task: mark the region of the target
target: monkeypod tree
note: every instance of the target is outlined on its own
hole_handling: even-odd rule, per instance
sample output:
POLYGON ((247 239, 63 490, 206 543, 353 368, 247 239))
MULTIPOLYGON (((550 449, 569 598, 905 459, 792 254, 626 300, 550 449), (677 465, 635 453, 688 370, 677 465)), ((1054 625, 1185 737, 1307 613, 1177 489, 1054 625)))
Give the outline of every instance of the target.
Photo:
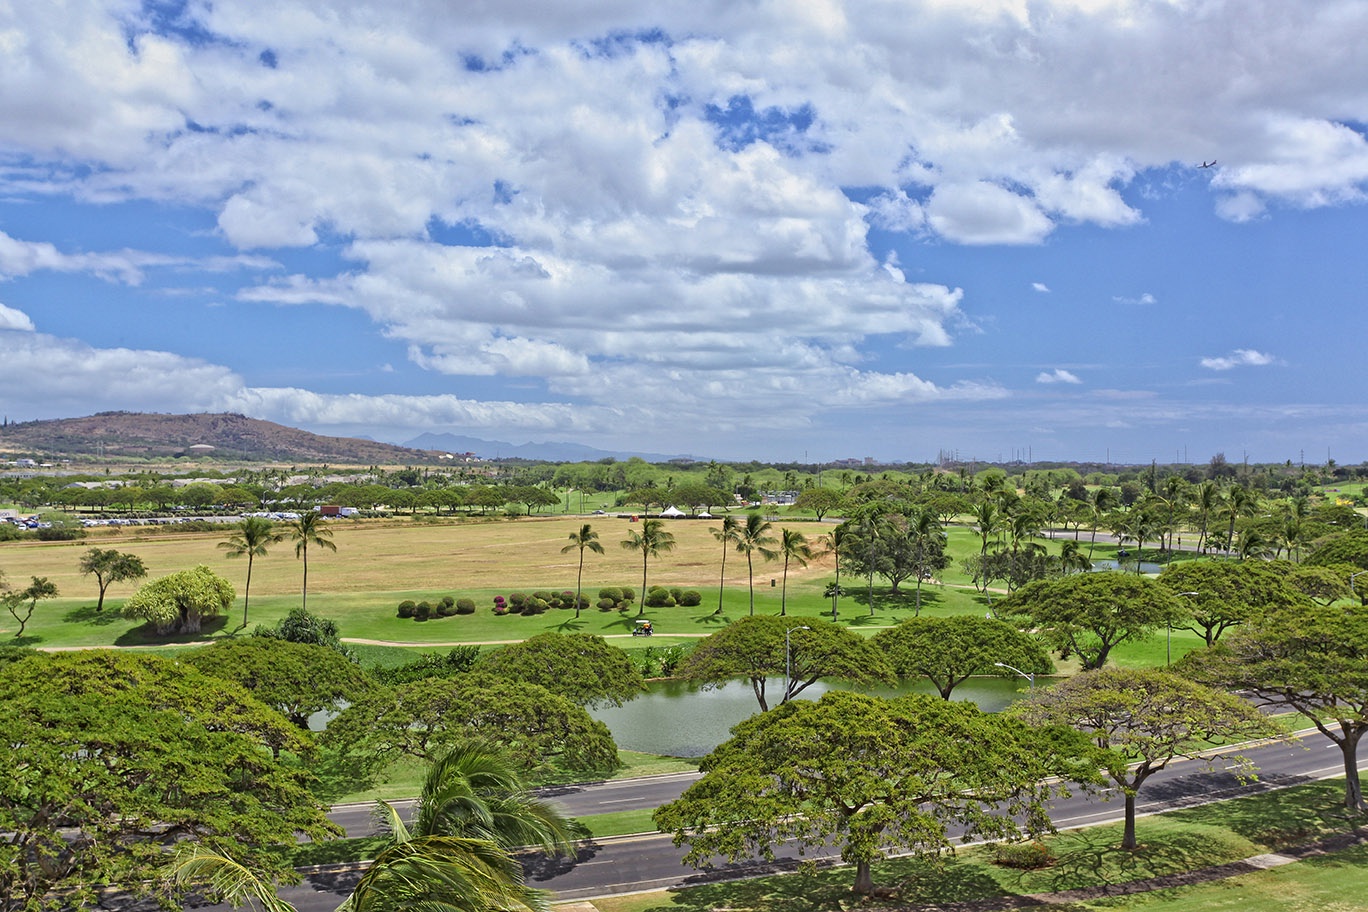
POLYGON ((1287 564, 1282 567, 1263 561, 1185 561, 1165 568, 1158 581, 1185 600, 1190 617, 1183 627, 1203 636, 1207 646, 1214 645, 1225 631, 1266 611, 1289 608, 1304 601, 1299 593, 1288 584, 1287 564))
POLYGON ((896 674, 904 678, 927 677, 944 699, 949 700, 955 687, 974 675, 1011 675, 1015 673, 1008 665, 1028 675, 1053 673, 1054 665, 1037 639, 1000 620, 966 615, 945 617, 915 617, 878 633, 871 642, 885 654, 896 674))
POLYGON ((820 679, 839 678, 864 684, 891 683, 896 679, 886 657, 866 639, 838 625, 818 619, 760 615, 741 618, 702 640, 676 670, 677 677, 712 688, 738 677, 749 679, 761 711, 770 710, 767 688, 771 679, 781 679, 784 688, 779 703, 786 703, 820 679))
POLYGON ((241 686, 262 702, 276 709, 300 729, 307 730, 309 717, 323 710, 334 710, 366 693, 372 684, 360 667, 339 652, 330 648, 267 637, 241 637, 221 640, 185 655, 184 661, 206 674, 241 686))
POLYGON ((1116 572, 1078 574, 1030 583, 996 604, 998 614, 1023 629, 1035 630, 1065 659, 1075 654, 1081 661, 1084 670, 1098 669, 1105 665, 1112 650, 1121 643, 1144 641, 1156 631, 1182 622, 1186 615, 1185 605, 1168 588, 1146 577, 1116 572))
POLYGON ((673 833, 676 844, 689 843, 686 863, 701 867, 718 854, 732 861, 758 857, 772 861, 776 850, 796 842, 802 847, 834 846, 855 869, 853 889, 862 895, 873 892, 872 863, 894 851, 934 855, 951 848, 950 823, 963 825, 962 838, 1013 839, 1050 830, 1047 803, 1065 781, 1096 780, 1096 752, 1082 735, 1063 729, 1036 729, 1004 716, 982 713, 972 704, 913 694, 892 700, 833 690, 817 701, 796 700, 737 724, 732 738, 701 761, 703 776, 674 801, 658 809, 653 817, 659 830, 673 833))
POLYGON ((1265 705, 1303 714, 1341 750, 1346 780, 1344 806, 1357 814, 1367 811, 1359 778, 1357 749, 1368 728, 1368 609, 1358 605, 1344 608, 1315 605, 1268 613, 1257 626, 1237 629, 1214 648, 1185 656, 1177 669, 1201 681, 1247 692, 1265 705))
POLYGON ((1034 725, 1072 725, 1092 739, 1098 747, 1111 753, 1105 771, 1125 797, 1124 849, 1136 849, 1136 795, 1146 780, 1178 757, 1196 757, 1217 743, 1273 736, 1279 732, 1261 713, 1237 697, 1163 671, 1113 668, 1084 672, 1047 689, 1036 690, 1008 712, 1034 725))
POLYGON ((645 691, 645 683, 640 672, 625 652, 609 645, 602 637, 586 634, 561 634, 547 631, 522 642, 483 653, 475 663, 472 670, 503 678, 539 685, 582 706, 611 705, 620 706, 645 691))
POLYGON ((87 651, 35 655, 0 666, 0 703, 5 707, 0 759, 0 905, 7 909, 94 908, 108 886, 139 894, 154 890, 171 846, 199 843, 229 854, 265 877, 294 875, 275 847, 295 842, 299 833, 321 840, 341 835, 310 792, 311 776, 297 763, 278 760, 278 755, 310 755, 312 743, 280 715, 233 684, 203 675, 182 661, 115 650, 87 651))

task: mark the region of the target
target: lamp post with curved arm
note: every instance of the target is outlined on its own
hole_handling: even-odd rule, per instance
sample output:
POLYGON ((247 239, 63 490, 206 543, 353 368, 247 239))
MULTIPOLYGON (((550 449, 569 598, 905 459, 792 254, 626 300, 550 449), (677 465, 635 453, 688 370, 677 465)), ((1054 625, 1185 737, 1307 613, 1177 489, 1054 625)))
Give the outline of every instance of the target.
POLYGON ((1026 672, 1009 664, 1001 662, 995 662, 994 666, 1005 668, 1014 672, 1018 675, 1028 680, 1029 689, 1033 690, 1034 686, 1035 674, 1026 672))

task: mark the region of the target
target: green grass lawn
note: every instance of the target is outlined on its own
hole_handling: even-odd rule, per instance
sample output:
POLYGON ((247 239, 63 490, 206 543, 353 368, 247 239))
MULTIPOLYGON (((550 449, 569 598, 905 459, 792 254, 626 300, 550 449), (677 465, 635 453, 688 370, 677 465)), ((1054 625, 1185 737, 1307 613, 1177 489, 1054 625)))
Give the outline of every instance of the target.
MULTIPOLYGON (((658 633, 650 639, 630 637, 638 612, 554 610, 535 617, 493 615, 493 596, 540 589, 574 589, 574 556, 559 552, 568 534, 582 524, 582 518, 537 518, 512 521, 346 523, 335 528, 339 551, 316 554, 310 561, 310 610, 338 621, 343 638, 354 642, 367 665, 399 664, 408 653, 377 644, 402 644, 419 651, 439 650, 448 644, 517 641, 545 631, 580 632, 610 637, 621 648, 634 649, 693 641, 750 612, 751 588, 744 560, 729 554, 721 614, 717 614, 720 552, 707 521, 681 521, 669 525, 677 540, 676 548, 648 564, 648 583, 697 589, 704 599, 699 607, 646 609, 658 633), (402 599, 434 600, 444 595, 473 598, 476 614, 419 621, 397 618, 395 608, 402 599)), ((132 585, 112 586, 103 612, 94 611, 94 582, 74 569, 87 546, 112 547, 143 555, 153 576, 203 562, 238 585, 245 577, 245 563, 226 559, 215 546, 224 536, 146 531, 82 542, 6 543, 0 547, 0 566, 11 580, 27 575, 51 576, 64 596, 39 604, 21 644, 51 649, 117 645, 161 649, 241 631, 241 601, 227 617, 207 621, 200 636, 156 637, 140 622, 124 619, 118 612, 132 585)), ((755 567, 754 597, 756 613, 829 618, 832 605, 822 592, 835 577, 830 556, 803 568, 791 566, 785 600, 781 564, 760 562, 755 567)), ((998 594, 977 592, 959 568, 960 560, 979 551, 979 538, 969 527, 951 526, 948 551, 953 560, 938 582, 922 585, 921 612, 934 615, 987 613, 998 594)), ((868 635, 916 614, 916 585, 908 582, 896 596, 880 581, 870 590, 866 580, 843 576, 837 622, 868 635)), ((299 603, 299 564, 282 542, 281 553, 257 559, 254 568, 248 628, 274 623, 299 603)), ((613 517, 595 517, 607 552, 586 562, 584 590, 592 600, 603 585, 640 585, 640 558, 615 546, 631 524, 613 517)), ((1118 665, 1164 666, 1169 653, 1164 636, 1117 650, 1118 665)), ((1171 643, 1174 660, 1202 641, 1188 631, 1174 630, 1171 643)), ((802 521, 793 525, 812 539, 832 526, 802 521)), ((7 615, 0 615, 0 643, 15 626, 7 615)), ((1098 544, 1095 557, 1114 555, 1114 545, 1098 544)), ((1045 542, 1053 551, 1063 540, 1045 542)))

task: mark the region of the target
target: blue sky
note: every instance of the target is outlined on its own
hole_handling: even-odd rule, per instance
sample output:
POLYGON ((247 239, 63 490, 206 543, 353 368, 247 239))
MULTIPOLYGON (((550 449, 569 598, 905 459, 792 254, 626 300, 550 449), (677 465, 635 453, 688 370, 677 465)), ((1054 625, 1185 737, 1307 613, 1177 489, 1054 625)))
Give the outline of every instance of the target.
POLYGON ((995 0, 502 4, 60 0, 5 6, 0 34, 0 408, 10 420, 69 417, 100 411, 235 412, 314 430, 402 442, 426 431, 730 459, 926 461, 947 450, 967 459, 1166 461, 1368 460, 1365 368, 1368 211, 1368 7, 1358 0, 995 0))

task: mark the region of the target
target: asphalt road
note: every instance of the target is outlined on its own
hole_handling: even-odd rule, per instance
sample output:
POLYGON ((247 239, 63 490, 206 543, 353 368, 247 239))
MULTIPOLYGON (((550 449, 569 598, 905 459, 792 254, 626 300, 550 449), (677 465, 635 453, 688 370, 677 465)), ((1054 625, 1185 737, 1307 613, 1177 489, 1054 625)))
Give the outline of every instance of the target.
MULTIPOLYGON (((526 865, 529 884, 552 890, 558 900, 584 899, 602 895, 721 880, 758 873, 770 869, 760 865, 721 865, 710 871, 698 872, 681 864, 684 848, 673 846, 669 836, 652 834, 604 839, 585 844, 576 859, 530 859, 526 865)), ((1298 742, 1272 744, 1244 752, 1258 766, 1257 781, 1242 783, 1226 762, 1179 761, 1149 779, 1140 792, 1137 808, 1142 815, 1196 805, 1253 791, 1272 789, 1342 775, 1342 756, 1336 745, 1317 733, 1298 742)), ((571 815, 583 815, 656 806, 677 796, 697 775, 683 774, 562 789, 549 796, 571 815)), ((356 873, 311 874, 300 886, 281 889, 281 896, 302 912, 331 912, 348 895, 356 873)), ((1076 795, 1057 803, 1051 815, 1059 828, 1087 826, 1120 819, 1124 808, 1114 792, 1097 795, 1076 795)), ((339 808, 336 818, 355 836, 369 831, 368 807, 339 808)), ((793 868, 799 859, 795 852, 773 868, 793 868)), ((824 857, 810 851, 804 860, 824 857)), ((197 908, 219 910, 227 906, 197 908)))

